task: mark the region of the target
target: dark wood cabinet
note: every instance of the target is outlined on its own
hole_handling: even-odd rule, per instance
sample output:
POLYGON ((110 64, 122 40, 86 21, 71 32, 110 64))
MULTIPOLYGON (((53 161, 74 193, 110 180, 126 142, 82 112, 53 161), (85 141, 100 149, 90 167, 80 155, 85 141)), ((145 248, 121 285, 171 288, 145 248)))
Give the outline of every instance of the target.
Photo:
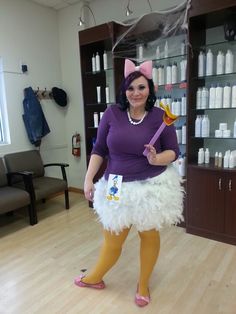
POLYGON ((236 168, 231 169, 220 167, 216 167, 214 161, 215 152, 222 152, 223 156, 227 150, 235 150, 236 144, 236 138, 233 138, 233 122, 236 116, 236 108, 230 106, 226 108, 222 102, 221 106, 216 108, 209 107, 199 108, 197 105, 197 90, 204 87, 209 90, 211 86, 225 86, 228 82, 231 86, 235 84, 236 76, 236 41, 228 42, 224 35, 224 26, 226 22, 232 18, 232 14, 236 15, 236 5, 235 1, 214 1, 193 0, 189 20, 189 31, 188 36, 189 40, 188 59, 188 83, 187 100, 189 105, 187 115, 187 191, 186 228, 187 232, 197 235, 233 244, 236 244, 236 168), (222 50, 225 55, 228 49, 232 49, 234 56, 234 67, 231 74, 224 73, 220 76, 216 71, 216 65, 217 53, 222 50), (214 70, 212 75, 208 76, 205 74, 199 77, 198 72, 198 56, 201 50, 205 55, 210 48, 213 53, 214 59, 213 66, 214 70), (206 113, 210 119, 210 133, 208 137, 195 137, 195 122, 197 115, 205 115, 206 113), (221 122, 226 122, 231 132, 231 136, 227 138, 215 138, 215 131, 221 122), (210 149, 210 164, 198 165, 198 154, 199 148, 205 149, 206 147, 210 149))
MULTIPOLYGON (((82 85, 83 95, 83 106, 85 126, 85 141, 87 161, 88 164, 94 141, 96 141, 97 132, 97 128, 94 124, 94 113, 98 113, 98 120, 100 120, 100 113, 104 112, 108 105, 116 101, 116 97, 123 75, 123 70, 124 60, 122 59, 114 58, 112 54, 112 48, 118 36, 124 31, 125 27, 113 22, 109 22, 80 31, 79 34, 80 59, 81 63, 82 85), (100 70, 93 71, 92 66, 92 57, 97 55, 98 54, 100 62, 100 70), (107 54, 108 66, 104 68, 103 55, 105 51, 107 54), (109 91, 110 97, 109 101, 106 100, 105 91, 105 87, 109 87, 109 91), (101 101, 98 103, 97 92, 97 86, 99 86, 101 93, 101 101)), ((101 176, 101 171, 98 175, 101 176)))
POLYGON ((221 171, 208 168, 209 169, 204 169, 204 167, 196 166, 188 166, 188 175, 189 179, 187 190, 188 199, 187 224, 187 232, 225 242, 236 244, 236 173, 228 170, 223 170, 221 171))

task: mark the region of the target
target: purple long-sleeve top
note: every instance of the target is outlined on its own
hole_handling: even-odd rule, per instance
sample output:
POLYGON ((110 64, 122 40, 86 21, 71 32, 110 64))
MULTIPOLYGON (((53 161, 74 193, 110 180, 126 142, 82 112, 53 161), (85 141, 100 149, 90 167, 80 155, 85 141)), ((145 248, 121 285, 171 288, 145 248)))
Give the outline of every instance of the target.
MULTIPOLYGON (((149 142, 163 121, 163 110, 159 108, 154 107, 148 113, 141 124, 135 125, 131 124, 128 119, 127 112, 120 109, 118 105, 111 105, 105 111, 99 125, 96 142, 93 148, 92 153, 108 159, 107 167, 104 174, 106 179, 108 179, 109 174, 123 175, 123 181, 127 181, 142 180, 156 176, 163 172, 166 168, 166 166, 158 166, 150 165, 147 158, 142 154, 145 148, 144 145, 149 143, 149 142)), ((175 127, 173 125, 164 127, 164 130, 154 145, 157 152, 162 152, 166 150, 174 150, 177 159, 179 153, 179 149, 176 136, 175 127)))

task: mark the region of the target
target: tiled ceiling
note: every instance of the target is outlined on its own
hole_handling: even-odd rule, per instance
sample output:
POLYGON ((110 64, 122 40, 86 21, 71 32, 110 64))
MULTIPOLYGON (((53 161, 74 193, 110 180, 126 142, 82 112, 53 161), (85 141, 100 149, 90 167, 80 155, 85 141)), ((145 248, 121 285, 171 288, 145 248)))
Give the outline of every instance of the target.
POLYGON ((45 6, 50 7, 56 10, 59 10, 63 8, 67 7, 76 3, 78 3, 82 1, 80 0, 29 0, 31 1, 39 4, 45 6))

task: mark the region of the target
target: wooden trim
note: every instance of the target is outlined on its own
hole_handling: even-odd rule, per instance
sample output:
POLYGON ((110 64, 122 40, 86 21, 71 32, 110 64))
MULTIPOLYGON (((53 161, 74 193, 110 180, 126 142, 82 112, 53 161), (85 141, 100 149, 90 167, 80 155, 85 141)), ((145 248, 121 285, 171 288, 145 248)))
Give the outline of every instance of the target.
POLYGON ((69 192, 73 192, 81 194, 85 194, 84 193, 83 189, 81 189, 74 187, 70 187, 68 188, 69 192))

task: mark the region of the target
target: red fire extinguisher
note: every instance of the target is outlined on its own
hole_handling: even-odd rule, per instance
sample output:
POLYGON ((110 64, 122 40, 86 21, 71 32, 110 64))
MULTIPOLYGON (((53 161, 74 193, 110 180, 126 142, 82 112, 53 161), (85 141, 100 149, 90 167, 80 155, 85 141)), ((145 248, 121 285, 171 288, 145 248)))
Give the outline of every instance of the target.
POLYGON ((75 157, 80 157, 81 155, 80 140, 80 134, 76 133, 72 136, 72 155, 77 156, 75 157))

